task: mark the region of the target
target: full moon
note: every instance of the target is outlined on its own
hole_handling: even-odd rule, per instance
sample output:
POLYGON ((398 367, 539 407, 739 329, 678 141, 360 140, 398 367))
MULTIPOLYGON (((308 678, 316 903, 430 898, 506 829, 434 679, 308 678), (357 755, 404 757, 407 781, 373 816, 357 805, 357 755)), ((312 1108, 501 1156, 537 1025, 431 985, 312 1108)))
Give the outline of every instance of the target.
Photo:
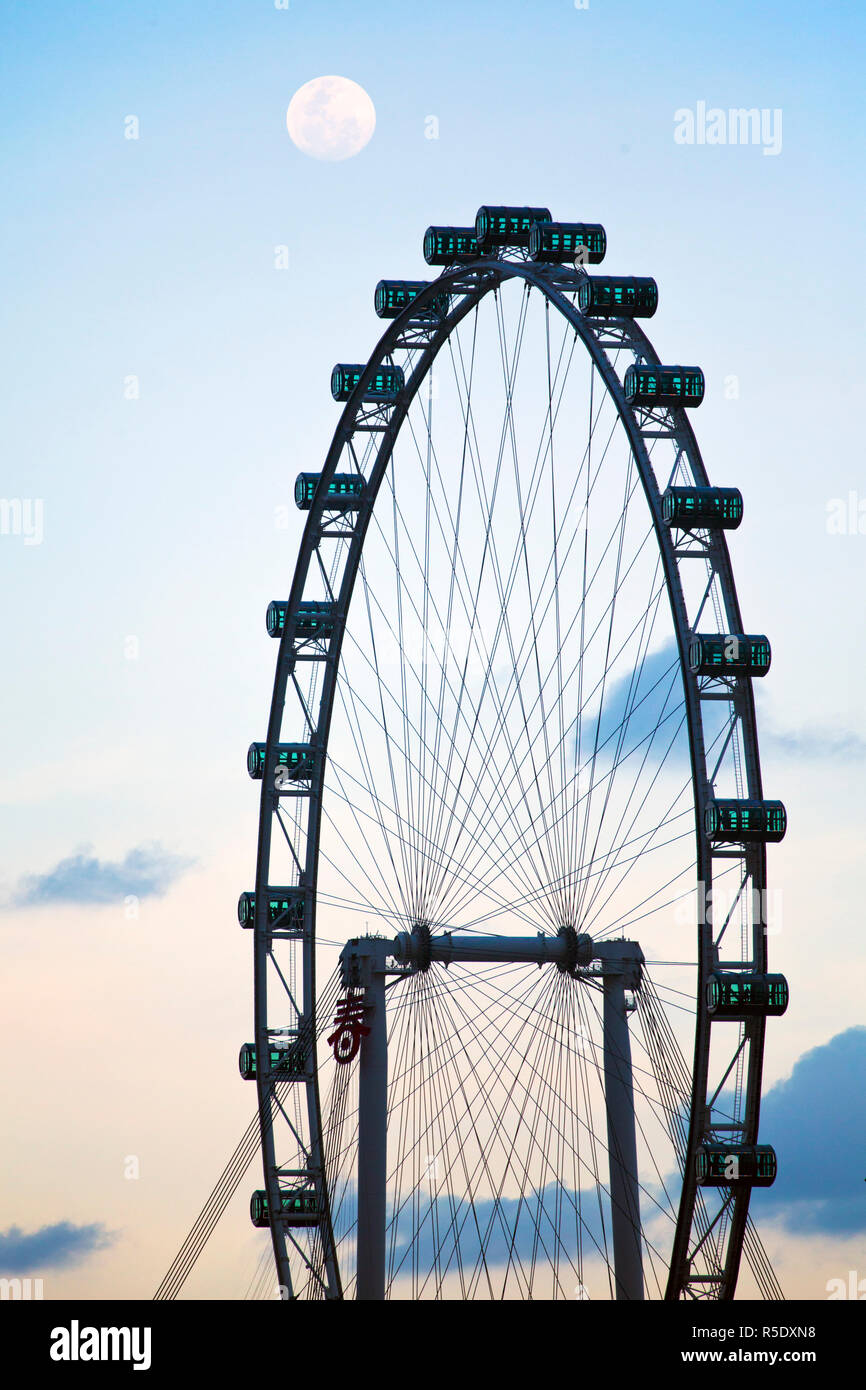
POLYGON ((322 76, 306 83, 296 91, 288 107, 286 118, 287 130, 294 144, 306 155, 323 160, 338 161, 353 157, 367 145, 375 130, 376 114, 372 100, 364 89, 352 80, 338 76, 322 76))

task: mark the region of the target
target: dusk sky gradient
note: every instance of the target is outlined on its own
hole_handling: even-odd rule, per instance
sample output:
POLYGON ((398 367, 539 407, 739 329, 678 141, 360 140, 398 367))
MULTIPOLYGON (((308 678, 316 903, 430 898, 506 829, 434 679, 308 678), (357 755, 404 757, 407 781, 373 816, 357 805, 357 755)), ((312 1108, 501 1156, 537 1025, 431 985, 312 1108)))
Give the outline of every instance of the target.
MULTIPOLYGON (((43 501, 42 544, 0 534, 0 572, 8 671, 3 687, 2 1029, 5 1057, 32 1057, 51 1078, 47 1096, 28 1064, 6 1070, 0 1273, 45 1269, 46 1297, 150 1297, 251 1114, 255 1099, 237 1076, 236 1051, 252 1030, 251 944, 235 925, 235 899, 253 880, 258 799, 244 769, 247 743, 264 737, 275 655, 263 628, 267 601, 287 593, 303 519, 291 504, 295 473, 320 468, 338 415, 328 387, 334 361, 363 361, 381 331, 371 301, 379 277, 424 277, 421 238, 428 223, 468 224, 482 202, 549 206, 555 218, 603 222, 609 247, 605 271, 655 275, 661 294, 650 333, 664 360, 702 363, 709 387, 695 427, 712 481, 743 490, 746 520, 729 541, 747 630, 771 636, 774 664, 757 691, 765 793, 788 805, 788 837, 769 851, 770 884, 781 905, 771 956, 792 987, 790 1012, 767 1031, 764 1121, 769 1142, 800 1156, 754 1211, 788 1297, 824 1298, 826 1281, 863 1266, 866 1231, 862 1098, 866 1081, 862 875, 866 714, 863 600, 866 536, 827 530, 833 499, 866 498, 862 438, 864 10, 853 3, 646 4, 616 0, 436 4, 224 0, 46 6, 8 0, 2 15, 0 105, 5 144, 2 496, 43 501), (286 106, 301 84, 329 73, 359 82, 376 105, 376 133, 356 158, 324 163, 299 152, 286 134, 286 106), (676 144, 675 112, 697 106, 781 110, 782 147, 676 144), (824 1199, 807 1174, 854 1143, 860 1150, 824 1199), (128 116, 139 118, 139 139, 123 138, 128 116)), ((263 1246, 244 1215, 251 1179, 229 1212, 189 1290, 202 1297, 242 1297, 263 1246)))

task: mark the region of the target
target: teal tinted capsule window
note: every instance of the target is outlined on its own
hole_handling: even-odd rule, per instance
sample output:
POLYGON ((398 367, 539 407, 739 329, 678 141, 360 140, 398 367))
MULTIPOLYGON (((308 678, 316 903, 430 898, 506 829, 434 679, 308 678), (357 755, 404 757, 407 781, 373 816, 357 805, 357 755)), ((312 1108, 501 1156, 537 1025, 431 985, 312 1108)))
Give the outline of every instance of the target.
MULTIPOLYGON (((334 628, 333 605, 330 601, 318 600, 305 601, 299 603, 295 627, 296 637, 306 640, 313 638, 324 638, 330 636, 334 628)), ((287 603, 280 601, 271 601, 266 612, 266 624, 269 635, 275 638, 281 637, 285 626, 287 603)))
POLYGON ((716 841, 745 842, 779 842, 786 832, 786 813, 783 804, 777 801, 715 800, 707 807, 705 813, 705 829, 710 839, 716 841))
POLYGON ((261 743, 254 743, 249 746, 247 757, 247 769, 250 777, 256 780, 260 780, 263 776, 265 760, 265 745, 261 743))
POLYGON ((260 1228, 269 1225, 267 1194, 263 1189, 253 1192, 250 1202, 250 1217, 253 1225, 260 1228))
POLYGON ((624 390, 626 398, 632 406, 648 408, 656 407, 665 408, 670 407, 695 408, 702 402, 704 393, 704 377, 700 368, 641 364, 633 364, 627 369, 624 380, 624 390))
POLYGON ((299 602, 295 630, 297 638, 306 640, 318 638, 323 639, 331 636, 334 629, 333 602, 320 600, 305 600, 299 602))
POLYGON ((266 626, 269 635, 274 638, 280 638, 284 629, 287 603, 278 601, 271 601, 266 611, 266 626))
MULTIPOLYGON (((304 601, 299 604, 295 627, 296 638, 305 640, 330 637, 334 627, 333 604, 328 601, 304 601)), ((280 601, 271 601, 266 612, 266 624, 269 635, 274 638, 280 638, 284 630, 287 604, 280 601)))
POLYGON ((313 1189, 282 1194, 281 1205, 283 1214, 290 1218, 295 1217, 314 1216, 318 1214, 319 1207, 317 1195, 313 1189))
POLYGON ((238 1063, 241 1077, 246 1080, 254 1080, 256 1077, 256 1070, 255 1047, 253 1043, 244 1043, 240 1049, 238 1063))
POLYGON ((764 636, 752 636, 749 638, 750 648, 749 658, 751 674, 756 675, 764 675, 769 670, 771 662, 771 650, 769 640, 764 636))
MULTIPOLYGON (((312 777, 315 765, 315 753, 310 744, 279 744, 276 749, 276 768, 278 773, 283 772, 278 781, 309 781, 312 777)), ((247 767, 250 777, 260 781, 264 773, 266 745, 262 743, 254 743, 249 746, 247 757, 247 767)))
MULTIPOLYGON (((396 317, 415 301, 420 293, 433 282, 423 281, 416 282, 381 280, 376 287, 374 298, 375 313, 381 318, 391 319, 396 317)), ((447 295, 442 294, 436 296, 416 312, 418 317, 426 320, 442 318, 447 312, 448 300, 447 295)))
POLYGON ((245 892, 240 895, 238 902, 238 919, 241 926, 245 928, 254 926, 255 906, 255 896, 253 892, 245 892))
POLYGON ((718 972, 711 976, 707 985, 707 1011, 715 1018, 737 1020, 745 1020, 751 1017, 778 1016, 786 1011, 789 995, 787 980, 781 975, 753 974, 744 972, 718 972))
MULTIPOLYGON (((374 373, 362 396, 364 402, 386 402, 395 399, 403 389, 405 383, 403 371, 400 367, 381 365, 374 373)), ((366 364, 338 364, 332 369, 331 390, 333 398, 340 402, 347 401, 357 387, 366 368, 366 364)))
POLYGON ((741 523, 743 512, 743 499, 738 489, 701 487, 669 487, 662 497, 662 517, 666 524, 685 530, 704 528, 735 529, 741 523))
MULTIPOLYGON (((292 1191, 282 1192, 280 1196, 280 1214, 287 1225, 311 1225, 317 1222, 319 1211, 318 1199, 314 1189, 297 1189, 292 1191)), ((268 1226, 268 1199, 265 1189, 253 1192, 250 1203, 250 1213, 252 1224, 258 1227, 268 1226)))
POLYGON ((659 390, 659 380, 657 372, 654 367, 633 364, 628 367, 624 381, 624 391, 626 398, 631 404, 642 403, 642 399, 646 397, 653 399, 657 397, 659 390))
POLYGON ((755 1179, 762 1184, 771 1185, 775 1179, 777 1174, 777 1160, 775 1152, 771 1146, 756 1146, 755 1179))
POLYGON ((535 222, 530 230, 529 251, 532 260, 555 264, 574 263, 579 251, 585 251, 586 263, 597 264, 603 260, 606 252, 606 230, 599 224, 535 222))
POLYGON ((767 975, 768 989, 768 997, 767 1002, 768 1012, 775 1014, 781 1014, 785 1012, 788 1006, 790 994, 788 983, 783 975, 767 975))
POLYGON ((609 277, 587 276, 580 282, 577 299, 580 310, 589 316, 608 317, 650 317, 655 313, 658 303, 658 286, 652 277, 609 277))
POLYGON ((533 223, 551 222, 550 210, 545 208, 482 206, 477 212, 475 229, 477 240, 482 249, 513 246, 528 248, 533 223))
POLYGON ((683 373, 683 397, 684 403, 700 403, 703 399, 705 391, 705 381, 703 371, 698 368, 684 368, 683 373))
POLYGON ((699 1185, 712 1186, 771 1186, 776 1177, 777 1165, 775 1152, 770 1145, 728 1145, 707 1143, 701 1146, 696 1155, 696 1175, 699 1185))
MULTIPOLYGON (((270 888, 268 895, 268 904, 267 917, 268 925, 282 931, 302 931, 304 923, 304 892, 302 888, 270 888)), ((255 892, 249 891, 241 894, 238 901, 238 921, 243 928, 252 928, 255 924, 255 892)))
MULTIPOLYGON (((270 1070, 285 1076, 296 1076, 304 1073, 304 1062, 303 1053, 300 1047, 294 1045, 288 1048, 284 1047, 271 1046, 269 1050, 270 1070)), ((243 1080, 257 1080, 256 1048, 254 1043, 244 1043, 239 1051, 239 1070, 243 1080)))
POLYGON ((714 489, 715 496, 713 500, 715 508, 717 524, 724 526, 736 527, 742 519, 743 511, 743 503, 742 494, 736 489, 714 489))
MULTIPOLYGON (((319 1211, 317 1196, 314 1189, 300 1189, 280 1194, 280 1213, 287 1225, 308 1225, 315 1224, 319 1211)), ((264 1227, 269 1224, 267 1194, 264 1189, 253 1192, 250 1203, 250 1213, 252 1224, 257 1227, 264 1227)))
POLYGON ((770 667, 771 654, 769 640, 763 635, 741 634, 693 634, 689 649, 689 664, 693 673, 703 675, 743 674, 758 677, 765 675, 770 667))
MULTIPOLYGON (((335 474, 328 485, 326 507, 335 510, 357 506, 365 487, 365 479, 357 474, 335 474)), ((303 510, 310 510, 321 473, 302 473, 296 477, 294 494, 296 506, 303 510)))
POLYGON ((272 1047, 270 1051, 270 1064, 273 1071, 285 1076, 297 1076, 303 1074, 305 1069, 305 1060, 303 1048, 300 1044, 296 1043, 288 1047, 272 1047))
POLYGON ((448 265, 465 262, 478 257, 479 251, 474 228, 449 227, 431 226, 426 230, 423 243, 423 252, 426 263, 433 265, 448 265))

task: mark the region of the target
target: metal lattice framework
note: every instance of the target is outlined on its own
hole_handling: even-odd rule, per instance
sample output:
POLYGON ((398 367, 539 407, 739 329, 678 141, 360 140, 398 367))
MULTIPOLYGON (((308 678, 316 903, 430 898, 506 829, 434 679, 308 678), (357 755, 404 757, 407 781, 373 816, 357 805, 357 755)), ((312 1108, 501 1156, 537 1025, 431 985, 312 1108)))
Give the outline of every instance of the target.
MULTIPOLYGON (((706 981, 718 969, 766 973, 765 845, 711 840, 705 814, 719 796, 760 803, 763 796, 751 679, 740 674, 697 675, 688 664, 692 634, 744 632, 724 531, 666 525, 661 503, 666 487, 710 487, 702 457, 684 409, 629 405, 623 388, 627 366, 661 361, 632 317, 590 317, 576 306, 584 269, 535 261, 513 248, 448 267, 388 324, 344 406, 307 514, 283 624, 264 756, 255 889, 255 1046, 264 1182, 279 1283, 291 1298, 352 1295, 357 1217, 357 1096, 353 1067, 336 1065, 325 1041, 341 989, 326 942, 355 935, 359 912, 377 930, 470 937, 497 913, 510 933, 531 919, 545 937, 591 930, 602 940, 639 923, 663 935, 665 955, 692 955, 696 921, 673 928, 676 906, 698 895, 692 1064, 683 1065, 675 987, 646 982, 633 998, 643 1040, 636 1070, 642 1153, 661 1152, 648 1133, 654 1116, 670 1145, 651 1184, 641 1169, 641 1204, 658 1218, 640 1231, 657 1294, 670 1298, 732 1298, 747 1230, 749 1185, 699 1187, 695 1163, 702 1143, 757 1144, 765 1017, 720 1022, 708 1013, 706 981), (511 524, 495 499, 503 456, 513 462, 508 518, 519 513, 519 533, 488 612, 482 612, 495 532, 511 524), (485 454, 479 413, 493 410, 492 364, 478 365, 485 335, 500 345, 502 427, 497 451, 485 454), (534 457, 517 406, 527 343, 543 390, 534 457), (308 778, 280 776, 278 749, 289 741, 310 746, 308 778), (316 1194, 308 1224, 281 1219, 286 1190, 316 1194), (404 385, 390 400, 368 400, 377 372, 399 366, 404 385), (328 603, 329 625, 311 636, 297 617, 311 600, 328 603), (303 902, 302 922, 269 910, 276 884, 303 902), (345 474, 361 479, 356 506, 336 507, 331 483, 345 474), (275 1040, 302 1059, 291 1080, 270 1063, 275 1040), (688 750, 685 785, 670 802, 671 767, 688 750), (466 601, 459 652, 448 647, 461 594, 466 601), (594 552, 591 513, 602 506, 610 522, 594 552), (543 526, 552 526, 554 571, 542 566, 543 526), (619 649, 620 608, 642 585, 619 649), (559 502, 558 485, 573 475, 580 502, 559 502), (474 476, 477 526, 460 520, 474 476), (414 461, 416 489, 402 480, 400 449, 414 461), (569 640, 577 653, 574 677, 562 664, 569 640), (483 746, 478 733, 485 701, 492 704, 483 746), (520 894, 531 864, 538 864, 538 884, 520 894), (588 690, 591 650, 602 679, 588 690), (479 662, 474 688, 467 674, 470 652, 479 662), (437 543, 453 564, 434 568, 437 543), (552 522, 541 522, 540 480, 552 522)), ((591 971, 437 964, 415 972, 395 964, 387 987, 390 1027, 388 1288, 393 1296, 585 1296, 583 1267, 612 1268, 592 1097, 598 980, 591 971), (443 1154, 447 1173, 431 1177, 430 1145, 443 1154), (598 1214, 587 1215, 591 1190, 599 1191, 598 1214)))

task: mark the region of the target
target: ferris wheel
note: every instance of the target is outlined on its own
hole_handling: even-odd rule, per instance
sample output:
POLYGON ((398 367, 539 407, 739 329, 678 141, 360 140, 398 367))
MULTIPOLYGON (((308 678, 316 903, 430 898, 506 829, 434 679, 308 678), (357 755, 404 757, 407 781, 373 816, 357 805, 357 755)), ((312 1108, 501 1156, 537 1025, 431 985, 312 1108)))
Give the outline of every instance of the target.
POLYGON ((787 982, 767 969, 766 845, 785 835, 785 807, 763 796, 752 685, 770 669, 770 643, 741 619, 725 533, 742 522, 743 498, 735 486, 711 486, 687 414, 704 399, 701 368, 662 363, 639 323, 658 308, 653 278, 597 275, 607 238, 599 224, 554 222, 547 208, 481 207, 473 227, 429 227, 422 250, 437 279, 379 281, 373 302, 385 329, 368 359, 335 365, 330 386, 341 413, 323 467, 299 472, 294 498, 306 521, 288 597, 267 607, 266 630, 279 643, 267 737, 249 747, 248 772, 262 783, 255 888, 240 895, 239 919, 254 941, 254 1040, 241 1048, 240 1073, 257 1084, 264 1185, 251 1196, 252 1223, 268 1229, 284 1298, 733 1298, 754 1188, 774 1181, 777 1156, 758 1136, 765 1020, 787 1008, 787 982))

